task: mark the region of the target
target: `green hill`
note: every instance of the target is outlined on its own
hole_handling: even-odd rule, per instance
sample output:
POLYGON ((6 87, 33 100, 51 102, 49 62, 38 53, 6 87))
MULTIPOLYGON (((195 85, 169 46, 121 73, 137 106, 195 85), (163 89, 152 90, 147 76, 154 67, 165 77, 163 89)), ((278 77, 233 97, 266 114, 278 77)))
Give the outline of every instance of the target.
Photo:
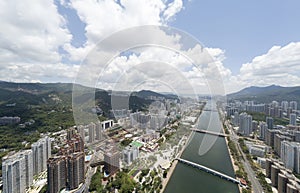
POLYGON ((280 102, 285 100, 288 101, 297 101, 299 105, 300 103, 300 86, 292 87, 285 87, 274 85, 270 85, 272 86, 262 87, 258 87, 254 86, 245 88, 238 92, 226 95, 229 100, 235 99, 242 100, 252 100, 263 103, 268 103, 274 101, 274 100, 280 102))

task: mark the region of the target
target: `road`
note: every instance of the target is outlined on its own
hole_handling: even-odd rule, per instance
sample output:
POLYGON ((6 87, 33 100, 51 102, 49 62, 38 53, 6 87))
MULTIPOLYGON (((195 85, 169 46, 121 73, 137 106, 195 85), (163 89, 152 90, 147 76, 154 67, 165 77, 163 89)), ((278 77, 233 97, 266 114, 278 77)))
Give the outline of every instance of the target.
POLYGON ((89 188, 91 181, 92 176, 96 173, 97 167, 93 168, 90 165, 90 163, 93 163, 96 158, 95 159, 96 152, 94 152, 94 153, 91 160, 90 161, 87 166, 88 169, 87 170, 85 180, 85 191, 83 192, 87 193, 89 192, 89 188))
POLYGON ((248 177, 252 185, 252 191, 255 193, 262 193, 263 191, 263 189, 258 180, 255 173, 251 167, 251 165, 247 159, 246 155, 245 155, 240 146, 238 142, 239 137, 235 132, 232 127, 228 122, 229 121, 225 121, 225 124, 227 128, 230 132, 231 133, 230 137, 231 139, 236 145, 243 158, 243 160, 241 160, 241 162, 243 165, 245 170, 248 175, 248 177))

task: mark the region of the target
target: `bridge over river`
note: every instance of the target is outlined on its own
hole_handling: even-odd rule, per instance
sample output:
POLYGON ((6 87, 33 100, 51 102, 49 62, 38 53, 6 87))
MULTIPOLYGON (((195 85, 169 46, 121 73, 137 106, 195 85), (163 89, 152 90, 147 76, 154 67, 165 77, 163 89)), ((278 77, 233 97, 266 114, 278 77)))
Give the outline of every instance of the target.
POLYGON ((236 184, 241 184, 240 180, 234 178, 223 173, 217 171, 213 169, 207 167, 190 161, 180 158, 177 158, 175 159, 182 163, 186 164, 199 169, 206 172, 217 176, 223 179, 225 179, 232 182, 236 184))
POLYGON ((191 128, 191 130, 196 132, 209 134, 221 137, 224 137, 229 136, 227 134, 215 132, 211 131, 198 129, 194 128, 191 128))

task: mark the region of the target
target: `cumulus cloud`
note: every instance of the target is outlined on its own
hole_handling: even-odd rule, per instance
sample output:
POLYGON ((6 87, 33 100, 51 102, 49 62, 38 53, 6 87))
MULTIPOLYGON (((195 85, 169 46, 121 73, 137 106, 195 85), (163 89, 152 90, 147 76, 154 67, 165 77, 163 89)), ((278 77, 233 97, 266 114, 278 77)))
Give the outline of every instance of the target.
MULTIPOLYGON (((217 60, 224 52, 220 50, 211 48, 212 55, 205 49, 199 49, 199 43, 193 48, 180 52, 162 47, 154 47, 132 50, 133 53, 127 56, 119 56, 117 57, 107 65, 103 66, 100 63, 100 66, 95 62, 97 57, 93 56, 92 63, 90 67, 84 68, 81 81, 91 78, 91 72, 87 69, 100 69, 101 73, 98 78, 98 86, 100 87, 104 85, 110 89, 115 90, 134 90, 139 84, 139 86, 143 85, 145 89, 160 91, 169 87, 167 91, 172 91, 176 90, 177 93, 187 94, 188 93, 208 93, 214 90, 215 86, 222 94, 222 80, 220 76, 224 76, 217 71, 224 69, 221 59, 217 60), (198 58, 206 59, 206 64, 198 58), (189 60, 196 57, 196 60, 189 60), (195 50, 199 50, 197 55, 195 50)), ((99 55, 98 58, 102 58, 99 55)))
POLYGON ((294 86, 299 85, 300 79, 300 42, 292 42, 285 46, 274 46, 265 54, 256 57, 250 62, 242 65, 239 76, 240 80, 250 85, 267 86, 265 85, 276 84, 284 86, 294 86))
POLYGON ((95 45, 97 43, 104 38, 115 32, 128 28, 143 25, 164 25, 182 9, 183 5, 182 0, 175 0, 167 5, 165 1, 161 0, 123 0, 117 1, 107 0, 99 1, 89 0, 85 1, 75 0, 70 0, 68 7, 74 8, 82 22, 86 23, 85 34, 87 40, 86 44, 80 48, 75 48, 70 44, 65 46, 65 48, 71 55, 71 59, 75 60, 82 60, 95 45))
POLYGON ((165 25, 175 14, 181 10, 178 6, 180 2, 167 4, 164 0, 129 0, 113 1, 109 0, 97 1, 92 0, 84 1, 72 0, 68 1, 64 0, 57 1, 37 2, 33 3, 29 0, 19 1, 14 0, 10 1, 1 1, 0 20, 1 25, 0 38, 0 64, 1 74, 0 79, 10 81, 65 81, 72 82, 79 67, 69 62, 72 61, 76 64, 84 59, 86 55, 94 46, 99 41, 112 33, 128 27, 153 24, 156 25, 165 25), (87 40, 81 47, 77 48, 72 46, 71 41, 73 37, 67 26, 67 19, 64 14, 60 15, 56 4, 70 8, 75 10, 82 22, 86 24, 85 33, 87 40), (165 11, 169 12, 167 18, 163 17, 165 11), (50 73, 55 70, 57 73, 50 73))
POLYGON ((173 2, 169 3, 168 7, 167 8, 164 12, 165 19, 168 20, 178 13, 179 12, 180 12, 183 7, 183 3, 182 0, 174 0, 173 2))
POLYGON ((62 57, 59 52, 60 47, 71 40, 72 36, 66 27, 66 22, 63 17, 58 14, 57 9, 54 3, 50 1, 44 2, 37 2, 33 3, 28 0, 22 1, 0 1, 0 21, 1 25, 0 36, 0 65, 1 71, 0 80, 18 81, 38 81, 42 77, 47 76, 49 71, 41 71, 48 65, 53 65, 52 69, 57 66, 61 69, 60 62, 62 57), (37 73, 31 73, 38 69, 42 70, 37 73))
MULTIPOLYGON (((94 49, 98 42, 109 36, 113 33, 131 27, 145 25, 167 25, 184 7, 182 0, 167 1, 163 0, 122 0, 118 1, 106 0, 97 1, 93 0, 82 1, 78 0, 67 0, 40 2, 33 3, 29 0, 13 1, 0 1, 0 21, 1 25, 0 36, 0 80, 24 82, 49 82, 58 81, 73 82, 80 67, 77 63, 81 61, 94 49), (73 36, 67 26, 68 20, 58 12, 58 6, 63 6, 67 9, 74 9, 85 26, 86 43, 78 47, 74 47, 71 43, 73 36)), ((208 79, 217 82, 223 81, 227 92, 236 91, 244 87, 253 85, 264 86, 272 84, 277 84, 285 86, 292 86, 299 85, 300 79, 300 42, 292 42, 284 46, 274 46, 264 54, 254 57, 252 61, 242 65, 239 74, 233 76, 230 70, 223 65, 226 55, 225 50, 218 48, 203 48, 199 43, 183 50, 182 35, 168 33, 163 30, 158 30, 148 33, 135 33, 133 37, 128 37, 132 44, 145 41, 151 42, 153 38, 153 43, 165 45, 165 47, 141 47, 132 49, 133 53, 116 56, 108 66, 101 64, 104 70, 95 77, 89 75, 93 73, 94 67, 81 76, 96 80, 100 75, 101 88, 111 89, 127 78, 128 82, 128 89, 137 88, 138 84, 146 80, 144 85, 150 89, 157 90, 162 90, 169 86, 189 92, 185 87, 187 82, 199 92, 207 92, 208 79), (193 63, 187 58, 194 58, 193 63)), ((103 45, 106 49, 102 59, 113 55, 110 51, 117 47, 122 48, 124 42, 128 41, 121 37, 108 45, 103 45)), ((91 61, 98 65, 101 60, 90 57, 91 61)))
MULTIPOLYGON (((85 74, 77 74, 81 66, 66 62, 64 58, 73 61, 82 61, 98 42, 114 32, 130 27, 144 25, 166 25, 183 7, 182 0, 175 0, 169 3, 162 0, 150 1, 146 0, 96 1, 90 0, 85 2, 76 0, 56 2, 64 6, 75 10, 82 22, 86 24, 85 33, 87 40, 81 47, 75 47, 71 45, 72 35, 66 25, 68 21, 58 11, 57 5, 53 2, 31 4, 27 0, 17 1, 1 2, 0 21, 3 30, 0 31, 0 66, 1 80, 24 82, 48 82, 59 81, 72 82, 76 76, 80 76, 95 79, 100 78, 98 73, 96 77, 91 75, 94 68, 90 68, 85 74), (25 8, 30 4, 31 9, 25 8)), ((107 66, 102 71, 99 87, 116 90, 139 88, 143 85, 150 89, 160 91, 167 89, 171 91, 177 90, 183 93, 193 92, 194 87, 199 92, 204 90, 208 91, 206 79, 209 71, 214 75, 215 69, 208 70, 212 65, 206 65, 218 60, 217 69, 224 70, 222 63, 225 53, 221 50, 212 48, 205 50, 198 44, 186 50, 182 49, 181 35, 157 29, 148 33, 137 33, 132 37, 124 37, 131 38, 132 44, 145 41, 154 43, 165 47, 141 47, 133 49, 134 53, 126 56, 118 56, 107 66), (193 64, 187 58, 195 59, 193 64), (119 87, 121 82, 127 84, 119 87), (181 51, 180 55, 176 50, 181 51)), ((111 56, 110 49, 114 50, 115 46, 122 48, 123 36, 109 45, 103 45, 109 48, 103 56, 111 56)), ((100 61, 91 58, 98 66, 100 61)))

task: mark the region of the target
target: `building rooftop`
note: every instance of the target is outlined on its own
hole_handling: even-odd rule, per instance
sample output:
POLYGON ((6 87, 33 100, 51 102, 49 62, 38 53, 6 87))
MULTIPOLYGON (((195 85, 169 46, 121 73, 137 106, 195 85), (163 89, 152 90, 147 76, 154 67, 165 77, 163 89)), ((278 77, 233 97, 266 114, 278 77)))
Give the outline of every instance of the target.
POLYGON ((139 148, 143 146, 143 143, 136 141, 132 141, 130 144, 131 146, 139 148))

